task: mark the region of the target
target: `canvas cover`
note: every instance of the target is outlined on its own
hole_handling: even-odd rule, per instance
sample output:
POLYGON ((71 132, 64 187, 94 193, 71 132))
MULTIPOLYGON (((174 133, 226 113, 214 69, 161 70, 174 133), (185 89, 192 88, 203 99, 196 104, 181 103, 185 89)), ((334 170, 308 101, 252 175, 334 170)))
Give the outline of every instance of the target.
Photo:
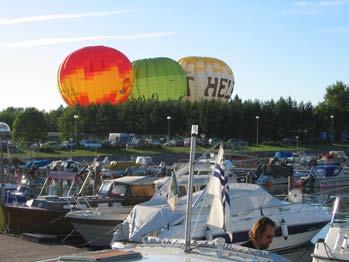
MULTIPOLYGON (((183 222, 185 218, 187 199, 186 195, 178 199, 176 210, 174 210, 168 205, 166 197, 158 196, 149 201, 135 206, 130 213, 128 217, 117 229, 114 234, 113 242, 126 241, 124 240, 140 242, 145 235, 183 222)), ((283 202, 271 195, 258 185, 249 184, 229 183, 231 210, 232 214, 237 213, 247 213, 257 209, 283 205, 283 202)), ((193 214, 197 213, 194 209, 206 210, 210 208, 212 201, 206 201, 207 192, 205 191, 196 192, 193 197, 193 214)))

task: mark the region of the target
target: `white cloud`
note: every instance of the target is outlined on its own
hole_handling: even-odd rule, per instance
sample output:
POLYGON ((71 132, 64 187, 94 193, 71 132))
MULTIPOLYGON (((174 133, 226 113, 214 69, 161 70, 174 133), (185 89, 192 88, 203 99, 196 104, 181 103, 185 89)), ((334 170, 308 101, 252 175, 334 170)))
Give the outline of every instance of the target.
POLYGON ((16 47, 27 47, 44 46, 62 44, 66 43, 83 42, 101 40, 125 40, 144 39, 164 37, 171 36, 175 34, 175 32, 154 32, 152 33, 131 34, 123 35, 99 35, 95 36, 77 37, 72 37, 50 38, 46 38, 30 40, 23 41, 19 42, 1 43, 0 44, 1 47, 13 48, 16 47))
POLYGON ((12 25, 28 23, 36 22, 40 22, 52 20, 57 20, 74 19, 88 17, 101 17, 117 15, 129 13, 131 12, 127 10, 118 10, 118 11, 96 12, 79 13, 71 14, 53 14, 49 15, 33 16, 14 18, 8 19, 4 18, 0 18, 0 25, 12 25))
POLYGON ((294 2, 293 7, 285 12, 286 14, 293 15, 317 15, 322 14, 333 11, 335 8, 343 6, 349 4, 349 0, 323 0, 317 1, 319 0, 308 1, 304 0, 306 1, 298 1, 294 2))

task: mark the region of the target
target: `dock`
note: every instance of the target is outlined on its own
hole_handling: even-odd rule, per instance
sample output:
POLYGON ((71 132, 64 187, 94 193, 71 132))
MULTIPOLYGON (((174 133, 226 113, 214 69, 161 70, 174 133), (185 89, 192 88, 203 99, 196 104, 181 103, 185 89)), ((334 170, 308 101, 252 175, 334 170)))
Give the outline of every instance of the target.
POLYGON ((56 257, 72 254, 87 252, 88 250, 84 248, 78 248, 66 245, 62 245, 55 243, 44 243, 46 244, 30 241, 28 241, 12 235, 0 234, 0 252, 1 256, 0 261, 3 262, 16 262, 43 261, 49 261, 48 258, 58 258, 56 257))

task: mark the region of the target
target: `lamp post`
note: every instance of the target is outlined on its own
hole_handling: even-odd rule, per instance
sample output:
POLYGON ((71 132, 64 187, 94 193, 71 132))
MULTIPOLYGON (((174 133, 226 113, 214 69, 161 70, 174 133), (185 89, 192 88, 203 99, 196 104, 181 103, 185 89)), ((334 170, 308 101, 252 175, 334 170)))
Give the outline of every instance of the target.
POLYGON ((171 136, 170 138, 171 134, 171 129, 170 131, 171 125, 171 121, 172 117, 171 116, 167 116, 168 124, 168 133, 167 140, 167 144, 169 143, 171 136))
POLYGON ((11 131, 9 126, 5 123, 4 122, 0 122, 0 156, 1 166, 0 170, 1 174, 1 184, 2 182, 1 189, 1 194, 0 198, 4 197, 3 196, 4 182, 4 167, 3 150, 3 138, 9 135, 11 131))
POLYGON ((77 122, 79 118, 79 116, 75 114, 74 116, 75 124, 75 131, 74 129, 75 133, 75 143, 78 144, 78 140, 77 127, 77 122))
POLYGON ((334 144, 334 115, 330 115, 331 120, 331 124, 332 138, 332 144, 334 144))
POLYGON ((256 145, 260 144, 259 143, 259 116, 258 115, 254 118, 256 118, 256 145))
POLYGON ((299 140, 299 136, 295 136, 296 140, 296 150, 298 153, 299 140))
POLYGON ((205 133, 201 133, 200 135, 202 140, 202 145, 204 149, 205 147, 205 140, 206 134, 205 133))

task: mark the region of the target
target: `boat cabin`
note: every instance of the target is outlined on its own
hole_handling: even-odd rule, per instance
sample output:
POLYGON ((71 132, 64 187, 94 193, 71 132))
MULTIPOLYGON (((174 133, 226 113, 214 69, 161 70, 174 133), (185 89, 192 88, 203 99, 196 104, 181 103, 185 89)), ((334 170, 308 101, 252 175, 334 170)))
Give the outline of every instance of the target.
POLYGON ((100 187, 97 193, 97 196, 102 197, 111 197, 120 200, 121 205, 132 205, 149 200, 153 196, 155 192, 155 183, 159 178, 155 177, 141 176, 127 176, 119 178, 110 180, 105 180, 100 187))

